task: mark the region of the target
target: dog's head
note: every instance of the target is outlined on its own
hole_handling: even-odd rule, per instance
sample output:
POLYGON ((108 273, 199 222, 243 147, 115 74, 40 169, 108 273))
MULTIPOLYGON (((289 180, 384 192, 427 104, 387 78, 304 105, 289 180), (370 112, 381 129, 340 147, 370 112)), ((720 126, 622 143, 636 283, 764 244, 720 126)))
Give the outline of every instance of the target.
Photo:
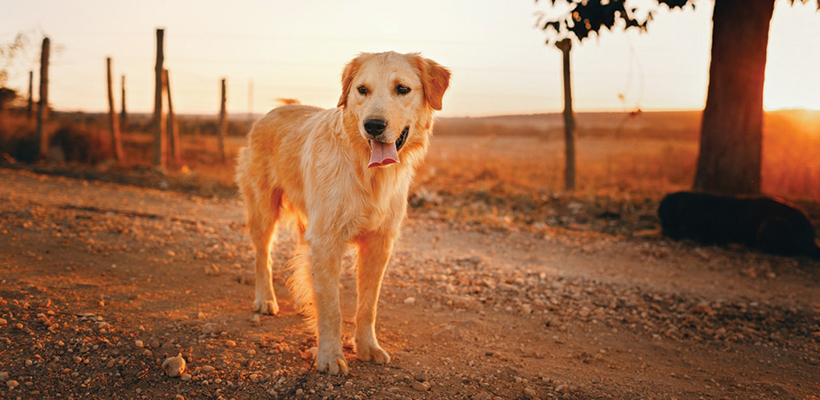
POLYGON ((433 110, 441 110, 443 95, 449 85, 450 71, 440 65, 415 53, 405 54, 387 53, 363 53, 345 66, 342 78, 343 91, 338 103, 344 110, 346 129, 353 130, 361 137, 360 144, 368 146, 371 156, 369 167, 381 166, 399 162, 399 155, 403 150, 426 145, 432 122, 433 110))

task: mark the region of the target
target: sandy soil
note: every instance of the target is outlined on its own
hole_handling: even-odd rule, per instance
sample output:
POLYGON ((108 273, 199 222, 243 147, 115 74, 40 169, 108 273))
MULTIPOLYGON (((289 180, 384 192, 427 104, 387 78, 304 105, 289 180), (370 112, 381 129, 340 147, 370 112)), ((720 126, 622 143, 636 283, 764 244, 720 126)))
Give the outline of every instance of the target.
MULTIPOLYGON (((706 248, 668 241, 651 230, 632 236, 543 224, 536 230, 511 225, 486 229, 439 217, 436 212, 412 211, 387 272, 377 327, 381 343, 394 359, 386 367, 359 362, 349 346, 346 351, 352 374, 342 377, 323 375, 312 369, 313 339, 294 310, 284 283, 287 271, 276 273, 275 285, 283 311, 279 317, 252 314, 252 252, 244 233, 243 206, 235 199, 209 199, 158 190, 0 170, 0 399, 261 399, 272 398, 481 399, 511 398, 552 399, 817 399, 820 393, 820 261, 763 255, 740 248, 706 248), (162 361, 179 353, 188 361, 184 376, 171 378, 163 372, 162 361)), ((348 267, 343 276, 344 335, 351 336, 355 295, 354 275, 348 267)), ((294 243, 285 237, 274 258, 280 267, 294 243)), ((582 202, 572 206, 580 214, 587 206, 582 202)), ((352 252, 344 262, 353 264, 352 252)))

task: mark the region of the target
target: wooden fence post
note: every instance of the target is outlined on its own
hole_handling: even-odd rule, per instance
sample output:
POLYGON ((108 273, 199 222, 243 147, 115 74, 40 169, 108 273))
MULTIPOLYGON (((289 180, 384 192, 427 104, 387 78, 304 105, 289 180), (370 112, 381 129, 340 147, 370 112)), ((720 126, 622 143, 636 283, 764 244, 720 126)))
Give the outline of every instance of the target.
POLYGON ((111 133, 112 143, 112 150, 116 161, 121 163, 124 159, 119 126, 119 121, 115 111, 113 89, 111 63, 111 59, 109 56, 106 60, 107 72, 108 106, 109 104, 109 125, 111 133))
POLYGON ((179 166, 181 163, 181 145, 179 135, 178 125, 173 107, 173 106, 169 75, 169 71, 165 68, 164 73, 165 88, 168 102, 168 114, 167 127, 170 153, 175 165, 179 166))
POLYGON ((565 129, 565 188, 570 191, 575 189, 576 177, 576 136, 575 119, 573 109, 571 79, 570 56, 572 45, 571 39, 565 39, 555 44, 562 51, 563 68, 564 109, 563 113, 565 129))
POLYGON ((48 117, 48 69, 49 63, 50 41, 47 36, 42 43, 40 78, 40 85, 39 89, 40 93, 37 114, 37 133, 39 144, 39 148, 40 158, 45 159, 48 155, 48 136, 44 130, 44 125, 45 121, 48 117))
POLYGON ((121 102, 120 125, 123 129, 127 130, 127 123, 126 100, 126 82, 125 75, 121 75, 121 102))
POLYGON ((224 138, 227 133, 227 124, 226 99, 226 79, 223 78, 221 81, 221 97, 220 116, 218 138, 219 150, 221 162, 225 164, 226 158, 225 151, 224 138))
POLYGON ((155 83, 155 98, 154 113, 152 121, 155 125, 153 153, 153 168, 165 169, 166 165, 166 129, 165 116, 162 109, 163 73, 163 68, 164 54, 163 49, 164 29, 156 29, 156 36, 157 45, 156 50, 155 83))
POLYGON ((34 108, 33 107, 33 82, 34 72, 30 70, 29 75, 28 97, 27 108, 27 119, 32 121, 34 108))

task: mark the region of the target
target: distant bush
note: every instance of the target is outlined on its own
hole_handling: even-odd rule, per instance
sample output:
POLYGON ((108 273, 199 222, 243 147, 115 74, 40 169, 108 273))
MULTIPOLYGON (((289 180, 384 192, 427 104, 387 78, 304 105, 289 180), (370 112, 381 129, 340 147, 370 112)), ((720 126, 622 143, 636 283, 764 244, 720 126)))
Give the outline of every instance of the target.
POLYGON ((74 125, 63 125, 50 137, 50 149, 58 149, 55 154, 52 150, 52 157, 60 161, 85 163, 92 165, 113 157, 110 145, 110 139, 105 131, 82 124, 74 125))
POLYGON ((28 121, 24 116, 10 113, 2 113, 0 116, 0 153, 6 154, 15 160, 28 163, 34 162, 38 158, 39 152, 39 146, 36 136, 35 126, 33 121, 28 121))
MULTIPOLYGON (((78 120, 77 116, 64 117, 46 124, 45 130, 49 137, 49 157, 52 161, 63 162, 74 162, 90 164, 95 164, 112 157, 110 146, 110 138, 105 130, 94 126, 86 121, 78 120)), ((36 131, 36 123, 27 119, 23 114, 5 113, 0 118, 0 154, 5 154, 16 162, 33 163, 39 159, 39 144, 36 131)))

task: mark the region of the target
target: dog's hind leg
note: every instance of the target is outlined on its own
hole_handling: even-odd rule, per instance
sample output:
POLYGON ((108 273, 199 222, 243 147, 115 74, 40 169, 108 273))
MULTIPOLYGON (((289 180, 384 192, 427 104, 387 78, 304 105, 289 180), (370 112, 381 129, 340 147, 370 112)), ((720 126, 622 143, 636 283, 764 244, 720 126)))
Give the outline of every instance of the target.
POLYGON ((282 199, 282 191, 274 189, 269 193, 264 194, 258 199, 246 199, 248 210, 248 223, 250 236, 256 251, 255 256, 255 291, 254 310, 263 314, 278 314, 279 309, 272 282, 272 260, 270 254, 272 242, 275 238, 276 225, 280 216, 282 199))
POLYGON ((371 361, 378 364, 384 364, 390 362, 390 357, 379 345, 375 332, 375 322, 380 288, 386 266, 392 250, 393 239, 390 235, 379 233, 372 233, 358 239, 357 284, 358 299, 356 319, 355 347, 359 359, 363 361, 371 361))

